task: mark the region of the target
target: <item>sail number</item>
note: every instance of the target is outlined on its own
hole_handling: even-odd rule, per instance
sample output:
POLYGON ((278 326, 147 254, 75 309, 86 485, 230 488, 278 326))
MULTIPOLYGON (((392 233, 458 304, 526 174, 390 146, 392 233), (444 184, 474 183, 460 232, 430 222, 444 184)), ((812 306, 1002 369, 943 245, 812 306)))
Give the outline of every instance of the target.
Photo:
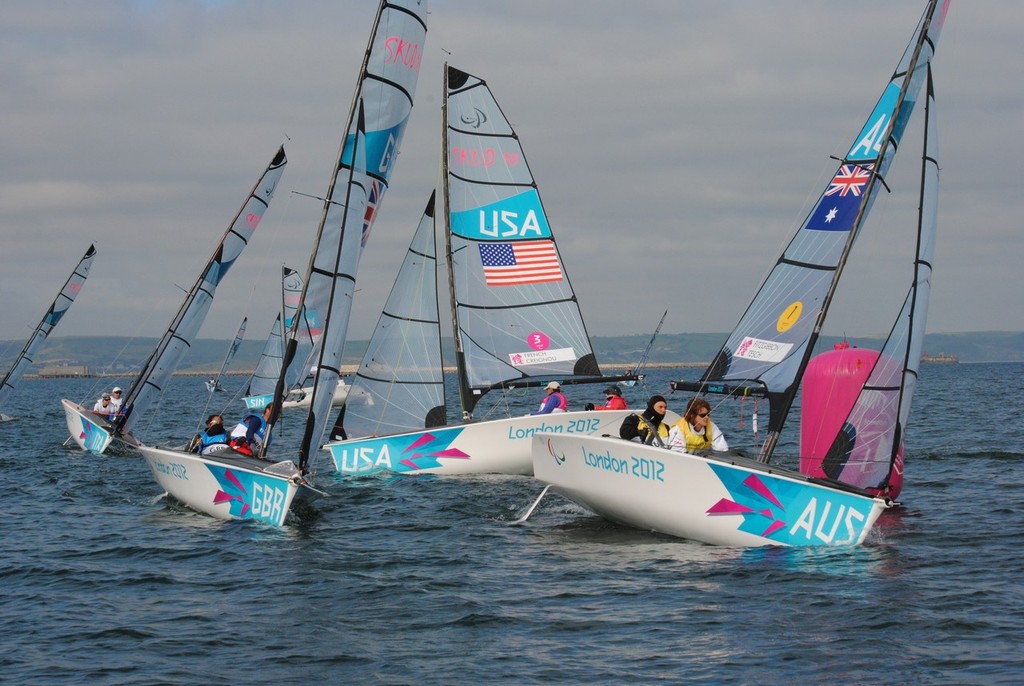
MULTIPOLYGON (((490 148, 480 150, 455 147, 451 151, 451 162, 452 166, 459 165, 490 168, 499 160, 497 150, 490 148)), ((501 154, 501 158, 507 167, 514 167, 520 163, 520 155, 515 152, 505 152, 501 154)))
POLYGON ((793 301, 783 312, 780 316, 777 322, 777 331, 781 333, 786 331, 792 327, 798 320, 802 313, 802 301, 793 301))

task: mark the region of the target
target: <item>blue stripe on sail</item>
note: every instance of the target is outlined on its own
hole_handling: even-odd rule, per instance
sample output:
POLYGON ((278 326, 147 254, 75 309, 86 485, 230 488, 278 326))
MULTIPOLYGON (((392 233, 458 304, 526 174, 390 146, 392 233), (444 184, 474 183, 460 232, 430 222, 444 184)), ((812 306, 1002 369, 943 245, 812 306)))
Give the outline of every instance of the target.
MULTIPOLYGON (((849 152, 848 159, 857 161, 872 160, 877 157, 887 129, 892 119, 892 114, 895 110, 900 92, 900 86, 895 83, 890 83, 885 90, 849 152)), ((905 127, 905 120, 898 130, 893 133, 897 143, 905 127)))
MULTIPOLYGON (((404 129, 408 121, 408 116, 391 128, 365 132, 365 139, 367 162, 367 171, 372 174, 382 176, 385 180, 389 180, 396 161, 395 150, 402 137, 404 129)), ((354 138, 354 134, 349 134, 345 140, 344 150, 341 157, 341 165, 351 166, 352 150, 354 138)))
POLYGON ((477 240, 515 240, 545 238, 552 236, 536 190, 531 189, 523 193, 486 205, 468 210, 450 213, 451 233, 467 238, 477 240))

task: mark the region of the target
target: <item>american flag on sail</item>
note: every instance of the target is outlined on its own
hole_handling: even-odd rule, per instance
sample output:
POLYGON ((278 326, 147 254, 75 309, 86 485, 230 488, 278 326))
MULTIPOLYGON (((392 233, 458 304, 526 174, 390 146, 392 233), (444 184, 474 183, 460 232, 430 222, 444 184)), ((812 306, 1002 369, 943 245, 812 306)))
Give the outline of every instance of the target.
POLYGON ((848 231, 852 228, 874 165, 858 165, 853 164, 841 166, 806 225, 809 230, 848 231))
POLYGON ((563 281, 563 277, 554 243, 550 240, 535 240, 509 243, 482 243, 478 245, 485 278, 487 286, 504 286, 563 281))

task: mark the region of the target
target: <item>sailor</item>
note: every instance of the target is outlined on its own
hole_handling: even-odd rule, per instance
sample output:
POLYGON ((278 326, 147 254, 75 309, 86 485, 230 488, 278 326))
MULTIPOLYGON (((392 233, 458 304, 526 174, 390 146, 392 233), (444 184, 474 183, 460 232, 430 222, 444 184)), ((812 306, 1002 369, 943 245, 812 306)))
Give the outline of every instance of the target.
POLYGON ((223 451, 228 449, 228 435, 223 426, 223 417, 217 413, 208 417, 204 430, 194 437, 189 446, 189 452, 207 455, 223 451))
POLYGON ((269 402, 264 408, 262 416, 255 414, 247 414, 231 432, 230 447, 243 454, 252 456, 260 454, 263 447, 269 420, 273 412, 274 404, 269 402))
POLYGON ((123 400, 122 395, 123 392, 121 387, 115 386, 112 390, 111 404, 115 408, 115 412, 120 412, 121 410, 123 400))
POLYGON ((721 431, 710 419, 710 406, 704 398, 695 397, 689 403, 683 417, 672 427, 669 433, 669 448, 678 452, 692 452, 709 449, 716 451, 725 451, 729 449, 726 439, 721 431))
POLYGON ((116 409, 111 401, 111 394, 104 392, 99 400, 94 405, 93 412, 110 416, 116 414, 116 409))
POLYGON ((622 396, 621 390, 616 384, 605 389, 606 401, 606 405, 596 406, 589 402, 585 408, 587 410, 619 410, 628 409, 628 404, 622 396))
POLYGON ((667 409, 667 402, 664 396, 655 394, 649 400, 646 408, 641 414, 630 414, 623 421, 619 429, 620 437, 627 440, 637 439, 645 443, 649 442, 651 427, 655 429, 659 438, 665 443, 669 434, 669 426, 663 422, 667 409))
POLYGON ((540 406, 539 410, 531 413, 533 415, 563 412, 567 412, 567 399, 560 391, 560 384, 556 381, 552 381, 547 384, 546 389, 547 394, 540 406))

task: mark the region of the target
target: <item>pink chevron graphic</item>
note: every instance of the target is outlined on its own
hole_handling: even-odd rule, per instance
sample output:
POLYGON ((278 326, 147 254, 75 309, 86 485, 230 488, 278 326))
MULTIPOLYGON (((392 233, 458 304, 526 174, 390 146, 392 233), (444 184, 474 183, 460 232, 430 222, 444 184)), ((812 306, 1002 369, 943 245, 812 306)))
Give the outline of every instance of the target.
POLYGON ((763 498, 767 500, 781 509, 783 509, 782 505, 770 490, 756 475, 750 474, 742 483, 763 498))
POLYGON ((404 452, 408 452, 417 450, 422 446, 426 444, 435 440, 435 436, 430 433, 426 433, 418 439, 407 448, 406 448, 404 452))
POLYGON ((784 527, 785 527, 785 523, 780 520, 776 520, 770 524, 761 535, 764 537, 768 537, 769 536, 776 531, 784 527))
POLYGON ((754 512, 753 509, 727 499, 722 498, 705 513, 713 515, 725 515, 744 514, 754 512))

